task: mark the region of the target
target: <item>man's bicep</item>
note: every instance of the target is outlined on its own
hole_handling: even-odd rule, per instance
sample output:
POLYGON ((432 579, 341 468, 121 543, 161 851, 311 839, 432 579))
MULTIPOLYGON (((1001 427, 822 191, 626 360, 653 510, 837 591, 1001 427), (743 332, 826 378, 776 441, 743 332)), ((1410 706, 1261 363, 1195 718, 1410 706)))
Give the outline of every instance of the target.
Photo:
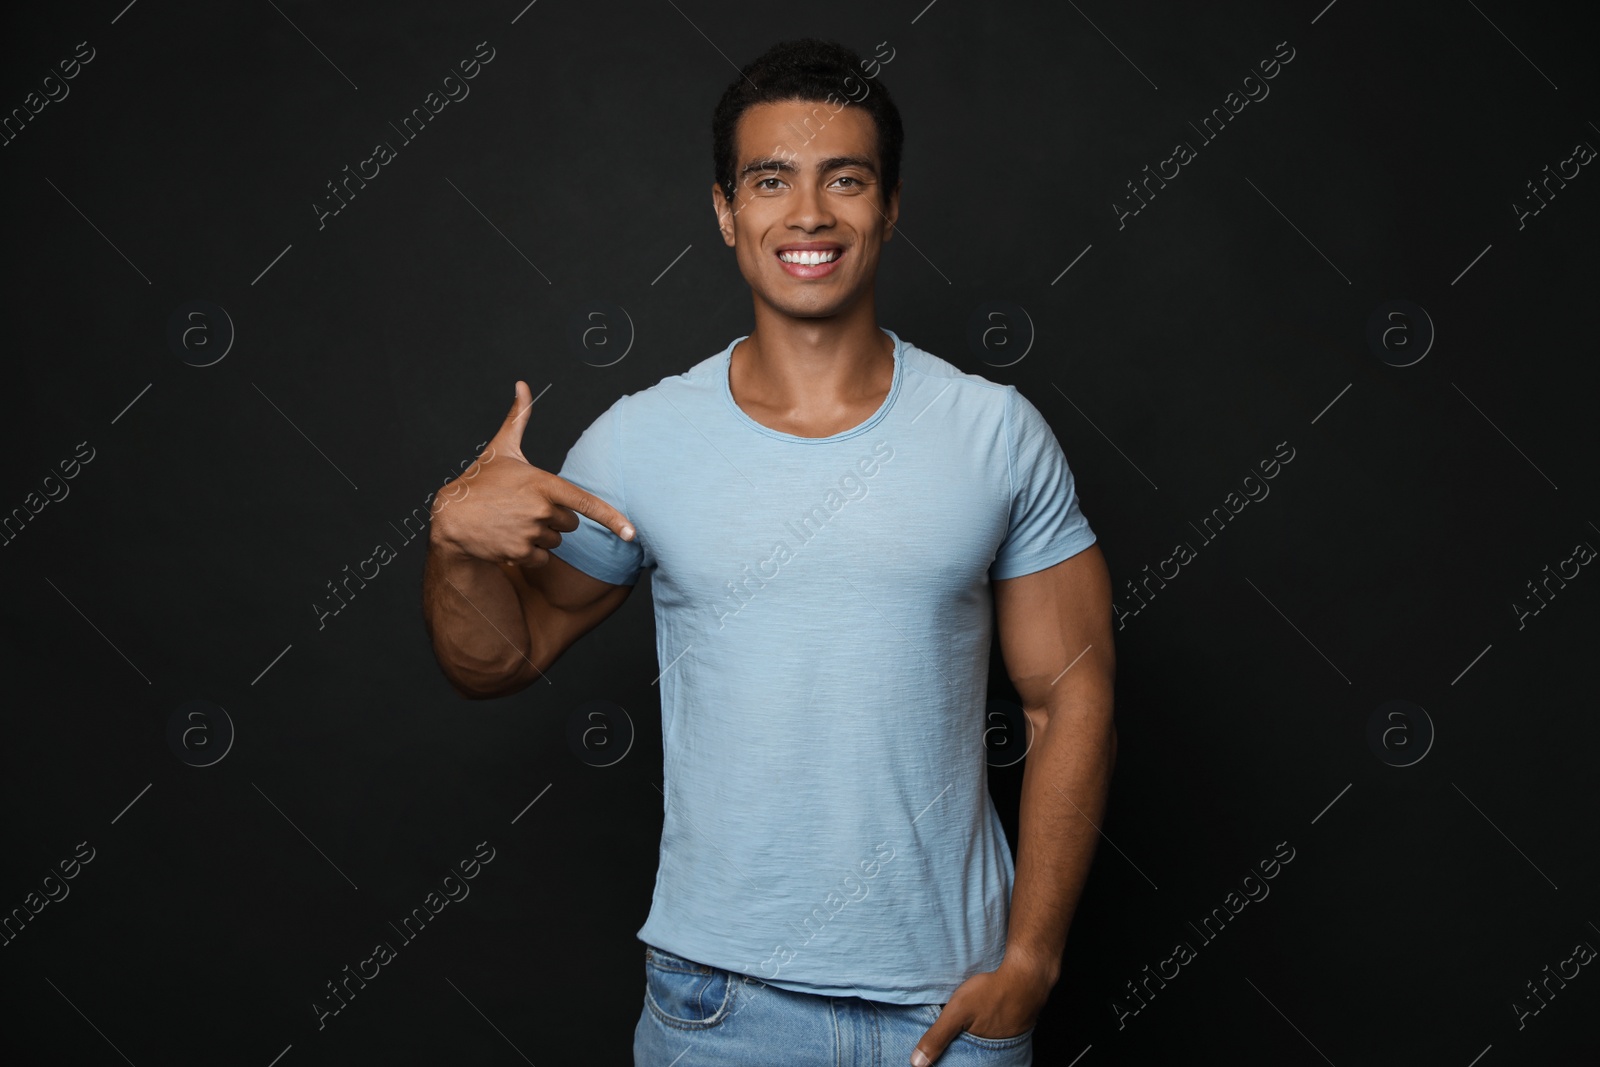
POLYGON ((1115 658, 1111 624, 1111 586, 1109 572, 1098 542, 1053 565, 1026 575, 993 581, 993 586, 1001 651, 1009 675, 1029 716, 1044 711, 1052 695, 1064 692, 1081 681, 1104 685, 1114 676, 1115 658))
POLYGON ((535 663, 542 669, 552 664, 573 644, 620 608, 634 588, 633 584, 614 584, 588 574, 552 553, 547 563, 535 569, 509 564, 505 565, 521 603, 535 663))

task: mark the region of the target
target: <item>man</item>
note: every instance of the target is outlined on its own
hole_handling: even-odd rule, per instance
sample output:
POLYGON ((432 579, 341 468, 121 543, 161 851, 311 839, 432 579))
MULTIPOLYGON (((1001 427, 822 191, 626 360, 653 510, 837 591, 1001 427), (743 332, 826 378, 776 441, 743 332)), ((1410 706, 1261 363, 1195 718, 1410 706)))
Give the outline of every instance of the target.
POLYGON ((525 382, 464 494, 445 491, 436 505, 424 588, 428 625, 442 670, 463 695, 483 699, 520 691, 623 602, 643 571, 652 574, 663 716, 665 819, 653 903, 644 927, 647 991, 634 1042, 637 1065, 702 1064, 1032 1063, 1032 1027, 1058 977, 1067 930, 1092 858, 1115 752, 1110 577, 1049 424, 1017 390, 964 372, 875 325, 874 274, 899 213, 901 122, 885 88, 848 49, 811 39, 778 45, 744 69, 715 110, 713 211, 753 295, 754 328, 715 356, 611 405, 573 445, 558 477, 530 466, 519 451, 532 400, 525 382), (1015 867, 987 788, 984 731, 990 641, 996 617, 1004 661, 1031 725, 1015 867))

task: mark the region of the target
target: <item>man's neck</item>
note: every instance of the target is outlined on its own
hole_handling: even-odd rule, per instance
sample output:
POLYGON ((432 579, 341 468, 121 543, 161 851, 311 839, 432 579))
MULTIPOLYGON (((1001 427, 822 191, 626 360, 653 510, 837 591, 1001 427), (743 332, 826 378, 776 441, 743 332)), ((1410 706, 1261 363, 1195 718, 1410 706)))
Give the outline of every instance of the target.
POLYGON ((894 341, 876 325, 873 303, 863 300, 854 311, 837 317, 799 320, 758 304, 754 331, 731 354, 730 387, 738 405, 759 422, 801 436, 829 436, 864 421, 882 402, 892 383, 894 341))

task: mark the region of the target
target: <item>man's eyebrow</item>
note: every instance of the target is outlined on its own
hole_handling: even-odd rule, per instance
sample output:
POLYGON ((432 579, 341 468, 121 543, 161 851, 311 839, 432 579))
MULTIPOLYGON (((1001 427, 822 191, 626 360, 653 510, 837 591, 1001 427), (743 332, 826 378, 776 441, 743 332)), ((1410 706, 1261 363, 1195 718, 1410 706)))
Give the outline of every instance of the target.
POLYGON ((740 169, 738 176, 741 179, 752 173, 763 171, 793 172, 797 170, 789 160, 778 158, 768 158, 749 162, 740 169))
MULTIPOLYGON (((791 160, 773 157, 749 162, 740 169, 738 176, 740 180, 753 173, 763 172, 796 173, 798 169, 791 160)), ((855 156, 837 156, 820 160, 816 168, 823 173, 846 167, 858 167, 866 170, 875 176, 879 173, 871 158, 855 156)))
POLYGON ((825 172, 846 167, 858 167, 866 170, 876 176, 878 172, 876 167, 869 157, 841 156, 821 160, 817 166, 820 171, 825 172))

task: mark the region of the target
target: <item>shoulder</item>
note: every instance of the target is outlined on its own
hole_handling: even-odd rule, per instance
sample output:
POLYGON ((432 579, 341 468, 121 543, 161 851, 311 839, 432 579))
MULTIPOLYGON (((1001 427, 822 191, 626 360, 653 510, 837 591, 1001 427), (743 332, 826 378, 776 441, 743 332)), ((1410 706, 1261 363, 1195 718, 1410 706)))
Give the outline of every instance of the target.
POLYGON ((1031 405, 1014 385, 993 381, 979 374, 971 373, 909 342, 905 342, 903 356, 908 403, 920 411, 933 406, 959 416, 959 425, 972 434, 992 433, 1010 435, 1016 432, 1017 424, 1028 417, 1031 405))
POLYGON ((949 362, 907 342, 904 356, 909 379, 919 381, 910 404, 918 410, 939 409, 959 417, 937 420, 941 427, 956 426, 966 439, 979 438, 996 443, 996 456, 1003 456, 1007 476, 1015 481, 1021 472, 1060 452, 1059 440, 1044 413, 1015 385, 992 381, 980 375, 966 372, 949 362))
POLYGON ((955 386, 1002 409, 1008 401, 1007 393, 1016 391, 1013 386, 992 381, 979 375, 964 371, 950 362, 923 349, 909 341, 903 341, 903 361, 907 377, 919 379, 925 384, 933 384, 936 390, 955 386))
POLYGON ((619 397, 613 407, 618 410, 626 406, 628 425, 645 424, 668 417, 677 418, 687 413, 685 405, 692 406, 714 401, 719 395, 720 383, 718 372, 726 365, 725 360, 735 341, 715 354, 705 357, 682 372, 664 377, 654 385, 619 397))

